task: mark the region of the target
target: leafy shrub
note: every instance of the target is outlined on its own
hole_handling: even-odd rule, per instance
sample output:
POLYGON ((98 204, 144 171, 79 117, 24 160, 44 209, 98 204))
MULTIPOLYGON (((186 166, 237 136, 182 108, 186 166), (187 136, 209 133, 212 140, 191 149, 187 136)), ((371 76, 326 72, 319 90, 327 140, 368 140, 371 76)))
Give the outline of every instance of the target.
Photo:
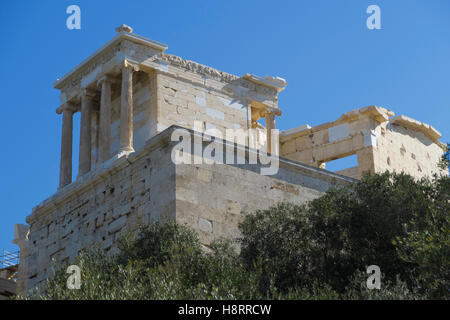
MULTIPOLYGON (((425 180, 415 181, 410 175, 386 173, 382 174, 368 174, 350 190, 343 188, 329 190, 326 194, 304 206, 283 203, 269 209, 257 211, 254 215, 249 215, 240 226, 243 235, 241 241, 242 245, 241 256, 249 271, 255 262, 262 262, 265 273, 274 275, 275 286, 285 292, 297 287, 311 289, 312 283, 319 283, 341 294, 345 292, 355 272, 364 272, 368 266, 374 264, 380 267, 386 283, 404 283, 411 289, 417 285, 417 279, 421 278, 429 284, 433 283, 440 288, 436 297, 445 297, 444 292, 448 292, 448 254, 449 181, 448 177, 436 178, 432 181, 425 180), (434 230, 434 249, 426 250, 426 256, 420 256, 414 251, 417 245, 424 245, 415 235, 418 231, 423 237, 434 230), (395 239, 404 239, 401 243, 395 239)), ((422 285, 422 294, 428 293, 422 285)))

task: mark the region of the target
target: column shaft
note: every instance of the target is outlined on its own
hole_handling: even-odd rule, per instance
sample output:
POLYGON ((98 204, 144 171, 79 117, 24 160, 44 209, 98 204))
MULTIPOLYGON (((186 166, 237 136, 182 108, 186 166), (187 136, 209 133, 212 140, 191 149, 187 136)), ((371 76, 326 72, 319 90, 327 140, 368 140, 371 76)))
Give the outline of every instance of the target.
POLYGON ((80 137, 79 160, 79 167, 78 176, 83 175, 90 171, 91 167, 91 118, 93 106, 93 96, 91 92, 86 90, 82 93, 81 102, 81 118, 80 137))
POLYGON ((122 68, 121 103, 120 116, 120 147, 119 152, 134 152, 133 145, 133 108, 132 85, 132 74, 133 70, 131 66, 126 66, 122 68))
POLYGON ((266 137, 267 153, 271 153, 272 151, 272 142, 271 135, 272 129, 275 129, 275 114, 272 112, 268 112, 270 113, 266 113, 265 119, 266 125, 266 137))
POLYGON ((99 151, 99 141, 98 143, 99 137, 99 110, 95 108, 92 110, 91 117, 91 170, 95 168, 98 161, 99 151))
POLYGON ((110 158, 110 148, 111 126, 111 82, 107 79, 103 79, 101 83, 101 90, 100 113, 100 119, 99 142, 99 162, 104 162, 110 158))
POLYGON ((61 151, 60 174, 60 182, 59 187, 61 188, 71 183, 72 181, 72 154, 73 132, 73 109, 67 108, 63 110, 62 136, 61 145, 61 151))

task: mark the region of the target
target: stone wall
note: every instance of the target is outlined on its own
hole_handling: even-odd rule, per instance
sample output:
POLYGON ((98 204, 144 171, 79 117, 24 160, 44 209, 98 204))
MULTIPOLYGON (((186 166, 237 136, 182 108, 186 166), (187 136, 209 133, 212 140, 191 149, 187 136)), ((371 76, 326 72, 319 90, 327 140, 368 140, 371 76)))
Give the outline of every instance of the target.
POLYGON ((374 155, 375 172, 380 172, 389 171, 404 172, 418 178, 425 177, 431 177, 435 174, 439 174, 448 175, 448 171, 439 168, 438 164, 444 151, 442 144, 437 141, 438 133, 433 136, 430 135, 430 129, 421 130, 420 127, 415 127, 419 122, 412 119, 401 116, 380 125, 376 130, 376 134, 379 138, 377 141, 377 149, 374 155), (406 121, 398 121, 403 118, 406 121))
POLYGON ((305 165, 281 159, 279 172, 273 176, 264 176, 259 173, 260 165, 194 164, 174 164, 171 160, 171 151, 176 142, 171 142, 171 134, 176 127, 171 127, 146 142, 140 151, 124 157, 113 159, 98 166, 93 170, 73 183, 61 189, 53 196, 34 208, 27 220, 31 228, 27 240, 28 256, 21 256, 22 270, 27 273, 18 275, 25 282, 24 287, 29 289, 41 284, 51 273, 52 260, 58 262, 71 261, 81 250, 98 246, 106 252, 113 254, 116 250, 115 243, 124 232, 136 230, 139 224, 175 219, 179 223, 186 224, 199 232, 203 244, 207 245, 214 239, 221 237, 235 238, 239 235, 237 226, 246 214, 258 209, 265 209, 280 201, 303 203, 318 196, 332 186, 342 185, 349 186, 354 180, 305 165))
POLYGON ((46 278, 51 275, 51 261, 70 261, 83 249, 90 248, 96 245, 107 252, 114 252, 114 245, 123 231, 135 229, 139 223, 145 224, 152 220, 159 220, 165 216, 173 216, 175 207, 174 188, 174 179, 175 167, 171 162, 169 144, 158 148, 157 141, 153 144, 149 145, 133 156, 113 159, 96 167, 93 171, 60 190, 53 196, 34 208, 32 214, 26 219, 30 226, 29 243, 29 257, 21 257, 23 263, 28 265, 27 274, 19 277, 26 277, 26 287, 31 288, 42 282, 46 278))
POLYGON ((175 79, 169 75, 163 74, 158 74, 158 92, 161 96, 158 107, 158 116, 157 121, 163 127, 168 127, 174 124, 191 129, 194 128, 194 121, 201 121, 205 130, 212 129, 218 129, 224 132, 226 128, 235 129, 247 129, 250 117, 249 115, 250 111, 248 104, 244 104, 234 101, 234 97, 221 92, 210 90, 203 85, 187 83, 179 79, 175 79))
POLYGON ((271 176, 265 176, 260 174, 255 165, 229 165, 223 164, 203 165, 176 165, 176 220, 180 223, 186 223, 199 233, 201 241, 205 244, 221 237, 232 239, 239 237, 238 223, 242 221, 245 215, 260 209, 266 209, 280 202, 289 202, 297 204, 301 204, 318 197, 332 186, 344 185, 348 186, 353 180, 329 173, 324 171, 281 159, 278 174, 271 176))

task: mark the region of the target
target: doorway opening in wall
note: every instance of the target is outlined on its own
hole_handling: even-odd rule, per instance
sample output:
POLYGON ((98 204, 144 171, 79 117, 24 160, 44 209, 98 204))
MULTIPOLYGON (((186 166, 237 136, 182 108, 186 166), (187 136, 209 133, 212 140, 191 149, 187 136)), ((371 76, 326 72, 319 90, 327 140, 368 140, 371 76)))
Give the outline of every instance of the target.
POLYGON ((351 155, 347 156, 335 160, 329 161, 325 163, 325 169, 336 173, 358 179, 358 161, 356 153, 351 155))

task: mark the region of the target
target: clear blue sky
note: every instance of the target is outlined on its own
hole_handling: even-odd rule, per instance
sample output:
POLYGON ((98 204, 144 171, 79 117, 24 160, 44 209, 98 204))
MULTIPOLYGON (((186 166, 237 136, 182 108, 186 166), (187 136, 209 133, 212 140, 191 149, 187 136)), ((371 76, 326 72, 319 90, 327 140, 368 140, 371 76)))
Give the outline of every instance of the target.
POLYGON ((450 141, 450 1, 446 0, 399 0, 395 1, 365 0, 252 1, 248 0, 118 1, 62 1, 0 1, 1 62, 0 83, 1 103, 0 134, 4 143, 0 155, 1 184, 0 189, 0 248, 15 249, 11 243, 15 223, 24 223, 32 208, 56 191, 59 177, 60 140, 62 119, 54 112, 59 104, 59 92, 51 86, 55 79, 62 76, 114 36, 116 27, 123 23, 131 25, 136 33, 169 45, 168 52, 238 75, 249 73, 264 76, 268 74, 285 78, 288 82, 288 88, 280 94, 280 106, 284 114, 277 122, 277 128, 287 129, 306 123, 314 125, 333 120, 348 110, 369 105, 389 107, 398 115, 403 114, 435 126, 443 135, 442 141, 450 141), (66 7, 75 3, 81 7, 81 30, 67 30, 66 25, 66 7), (368 30, 366 26, 366 9, 371 3, 381 7, 381 30, 368 30))

